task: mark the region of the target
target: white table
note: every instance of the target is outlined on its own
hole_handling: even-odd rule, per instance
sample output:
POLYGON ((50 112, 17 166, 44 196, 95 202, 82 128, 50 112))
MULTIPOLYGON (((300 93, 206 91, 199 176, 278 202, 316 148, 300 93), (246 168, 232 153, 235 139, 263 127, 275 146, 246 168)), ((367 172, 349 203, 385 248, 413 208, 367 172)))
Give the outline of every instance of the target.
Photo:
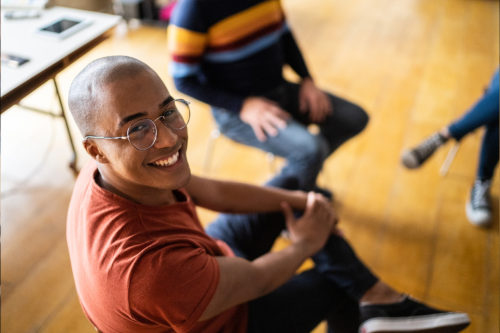
POLYGON ((66 118, 63 105, 57 84, 55 79, 57 74, 106 38, 109 32, 117 25, 121 18, 120 16, 92 12, 60 7, 55 7, 50 9, 42 10, 40 17, 27 19, 9 20, 4 18, 5 11, 1 11, 1 52, 18 56, 29 58, 28 62, 16 68, 1 64, 1 109, 2 113, 12 106, 19 103, 22 99, 46 82, 52 80, 54 84, 60 107, 60 113, 56 114, 30 107, 25 107, 31 110, 46 113, 60 117, 64 120, 73 153, 73 158, 69 165, 76 173, 76 152, 66 118), (89 25, 64 39, 44 36, 37 30, 61 17, 70 17, 90 21, 89 25))

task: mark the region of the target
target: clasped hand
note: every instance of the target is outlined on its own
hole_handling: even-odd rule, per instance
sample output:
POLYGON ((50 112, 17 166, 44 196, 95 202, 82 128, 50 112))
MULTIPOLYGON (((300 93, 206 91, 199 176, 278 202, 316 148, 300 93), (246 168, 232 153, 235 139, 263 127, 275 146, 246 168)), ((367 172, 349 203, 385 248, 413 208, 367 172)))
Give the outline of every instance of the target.
POLYGON ((339 232, 337 228, 338 220, 336 213, 327 199, 320 194, 312 192, 308 192, 305 212, 300 218, 296 219, 289 204, 285 202, 282 203, 282 209, 286 219, 286 223, 292 243, 300 243, 306 246, 307 251, 312 255, 319 251, 325 244, 331 234, 338 234, 339 232))

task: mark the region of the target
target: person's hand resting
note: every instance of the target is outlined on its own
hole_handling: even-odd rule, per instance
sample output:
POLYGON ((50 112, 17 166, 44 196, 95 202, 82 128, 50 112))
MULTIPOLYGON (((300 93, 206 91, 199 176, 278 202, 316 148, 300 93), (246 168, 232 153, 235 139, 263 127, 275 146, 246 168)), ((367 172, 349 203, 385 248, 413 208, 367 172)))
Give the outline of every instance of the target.
POLYGON ((308 192, 306 207, 304 214, 298 220, 294 217, 293 212, 289 204, 285 202, 282 203, 282 209, 286 219, 286 223, 292 243, 298 243, 304 246, 310 255, 317 253, 325 244, 330 235, 337 232, 336 226, 338 221, 336 213, 325 198, 321 195, 313 192, 308 192))
POLYGON ((329 115, 333 112, 333 107, 329 98, 328 99, 328 95, 318 88, 316 86, 311 78, 305 78, 302 82, 300 87, 299 94, 299 110, 303 113, 309 112, 309 119, 314 123, 320 123, 329 115))
POLYGON ((241 120, 251 126, 258 140, 262 142, 266 141, 268 136, 276 136, 280 129, 284 129, 287 125, 287 121, 291 116, 285 111, 275 102, 261 97, 247 97, 244 101, 240 114, 241 120))

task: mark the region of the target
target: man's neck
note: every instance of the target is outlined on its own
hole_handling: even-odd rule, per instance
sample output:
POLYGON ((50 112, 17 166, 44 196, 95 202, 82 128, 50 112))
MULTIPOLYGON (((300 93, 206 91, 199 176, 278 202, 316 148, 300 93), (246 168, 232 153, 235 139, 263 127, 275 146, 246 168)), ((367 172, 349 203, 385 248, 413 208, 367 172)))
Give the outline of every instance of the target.
POLYGON ((107 181, 103 174, 98 170, 96 177, 96 183, 102 188, 122 197, 137 203, 150 206, 156 206, 172 204, 177 202, 177 198, 172 190, 165 190, 153 189, 148 187, 144 187, 134 191, 128 191, 112 185, 111 182, 107 181))

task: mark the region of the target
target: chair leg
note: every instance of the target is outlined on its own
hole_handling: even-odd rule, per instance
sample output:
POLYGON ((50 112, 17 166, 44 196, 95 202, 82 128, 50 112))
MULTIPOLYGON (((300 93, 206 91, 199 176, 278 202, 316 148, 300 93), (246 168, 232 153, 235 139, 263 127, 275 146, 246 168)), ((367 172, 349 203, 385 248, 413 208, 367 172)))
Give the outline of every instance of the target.
POLYGON ((447 155, 441 167, 440 172, 441 176, 445 176, 448 172, 450 167, 459 148, 459 142, 455 142, 455 143, 450 150, 447 155))
POLYGON ((210 170, 211 163, 211 159, 214 152, 216 140, 221 134, 218 128, 214 128, 211 132, 207 144, 207 148, 205 154, 203 165, 203 171, 204 175, 208 175, 210 170))

